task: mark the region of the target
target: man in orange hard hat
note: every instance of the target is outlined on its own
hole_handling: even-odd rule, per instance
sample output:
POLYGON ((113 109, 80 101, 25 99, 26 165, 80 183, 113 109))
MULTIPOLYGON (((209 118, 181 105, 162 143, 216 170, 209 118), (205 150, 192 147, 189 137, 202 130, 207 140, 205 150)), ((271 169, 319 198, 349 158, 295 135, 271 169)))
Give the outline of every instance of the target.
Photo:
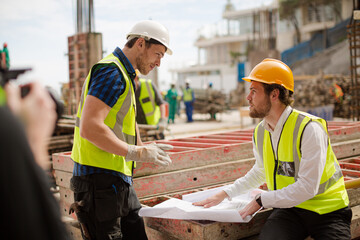
POLYGON ((250 107, 250 117, 263 119, 254 130, 253 149, 256 161, 252 169, 243 177, 238 179, 222 191, 209 198, 193 204, 199 206, 210 207, 218 204, 226 198, 231 198, 255 188, 266 182, 269 191, 259 193, 249 204, 239 211, 242 218, 253 214, 262 207, 274 209, 261 231, 259 239, 273 240, 285 240, 304 239, 310 236, 314 239, 331 239, 338 240, 351 238, 350 228, 352 212, 348 206, 349 201, 340 166, 332 149, 325 120, 291 108, 294 86, 293 74, 289 67, 281 61, 274 59, 265 59, 253 68, 249 76, 242 79, 251 83, 250 92, 247 97, 250 107))

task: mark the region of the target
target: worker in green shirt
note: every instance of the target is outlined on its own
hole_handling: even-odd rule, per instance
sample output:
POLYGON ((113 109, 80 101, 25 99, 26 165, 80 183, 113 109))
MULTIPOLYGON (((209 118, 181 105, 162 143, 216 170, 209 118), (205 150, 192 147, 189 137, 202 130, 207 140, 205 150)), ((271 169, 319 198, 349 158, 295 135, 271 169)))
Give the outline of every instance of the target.
POLYGON ((3 49, 1 53, 1 62, 5 64, 2 67, 2 68, 7 69, 11 68, 10 67, 10 61, 9 52, 7 47, 7 43, 4 43, 3 45, 3 49))
POLYGON ((174 123, 175 114, 177 109, 177 96, 178 96, 176 88, 174 82, 173 84, 172 82, 171 87, 168 91, 166 97, 166 99, 169 104, 169 115, 168 122, 169 124, 171 119, 172 123, 174 123))

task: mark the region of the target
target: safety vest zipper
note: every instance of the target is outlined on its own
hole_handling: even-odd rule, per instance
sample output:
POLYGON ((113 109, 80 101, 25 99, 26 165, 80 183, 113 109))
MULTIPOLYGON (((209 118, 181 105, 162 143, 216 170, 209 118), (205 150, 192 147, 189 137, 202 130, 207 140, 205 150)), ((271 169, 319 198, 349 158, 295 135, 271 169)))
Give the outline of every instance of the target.
POLYGON ((275 161, 273 176, 274 180, 274 190, 277 190, 276 183, 276 178, 278 167, 278 162, 277 155, 275 155, 275 153, 272 141, 272 137, 270 133, 269 132, 270 137, 270 141, 274 157, 274 161, 275 161))

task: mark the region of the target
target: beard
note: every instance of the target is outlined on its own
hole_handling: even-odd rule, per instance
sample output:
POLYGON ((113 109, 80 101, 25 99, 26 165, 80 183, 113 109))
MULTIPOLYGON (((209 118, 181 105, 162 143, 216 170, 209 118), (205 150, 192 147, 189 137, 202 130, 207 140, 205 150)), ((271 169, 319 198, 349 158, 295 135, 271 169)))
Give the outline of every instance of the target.
POLYGON ((146 67, 146 64, 143 59, 146 59, 147 58, 147 54, 145 53, 141 54, 136 58, 136 65, 141 74, 146 75, 149 73, 149 72, 146 67))
POLYGON ((269 113, 271 108, 271 104, 270 97, 269 97, 265 99, 265 100, 261 105, 260 103, 258 108, 253 107, 252 111, 251 109, 249 115, 252 118, 265 118, 269 113))

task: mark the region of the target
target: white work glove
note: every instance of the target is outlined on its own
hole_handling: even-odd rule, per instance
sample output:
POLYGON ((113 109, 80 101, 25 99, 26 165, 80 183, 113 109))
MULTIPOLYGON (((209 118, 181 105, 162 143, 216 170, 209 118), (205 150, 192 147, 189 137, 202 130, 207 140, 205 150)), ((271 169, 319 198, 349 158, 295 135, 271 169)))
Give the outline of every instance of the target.
POLYGON ((164 150, 169 150, 173 149, 173 145, 163 144, 159 144, 154 143, 143 146, 128 145, 128 152, 125 158, 127 161, 129 160, 141 162, 146 162, 153 163, 158 165, 167 166, 171 164, 172 162, 169 156, 164 150))
POLYGON ((167 123, 166 119, 162 118, 160 118, 158 125, 158 129, 162 132, 166 129, 167 125, 167 123))

